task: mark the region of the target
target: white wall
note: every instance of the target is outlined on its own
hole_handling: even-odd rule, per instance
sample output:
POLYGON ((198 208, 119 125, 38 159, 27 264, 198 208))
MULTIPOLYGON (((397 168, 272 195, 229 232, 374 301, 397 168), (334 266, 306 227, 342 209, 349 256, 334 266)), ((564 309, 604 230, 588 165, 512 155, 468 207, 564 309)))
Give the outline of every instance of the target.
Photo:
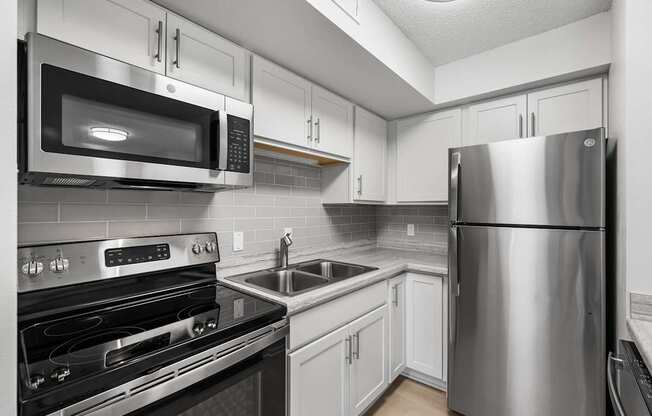
POLYGON ((611 61, 611 23, 610 12, 604 12, 553 30, 521 40, 435 68, 435 104, 440 106, 498 92, 510 92, 510 89, 530 87, 547 80, 556 80, 569 74, 577 75, 604 72, 611 61))
POLYGON ((3 0, 0 18, 0 56, 5 57, 0 69, 0 134, 3 144, 0 154, 0 196, 0 236, 0 268, 3 272, 0 281, 0 331, 2 338, 0 345, 0 414, 10 416, 16 414, 16 293, 16 236, 17 208, 16 199, 17 195, 16 168, 16 67, 15 63, 17 23, 17 0, 3 0))
POLYGON ((372 0, 358 0, 358 21, 352 18, 336 3, 351 4, 356 0, 343 1, 339 0, 307 0, 311 5, 335 24, 348 35, 416 90, 430 100, 434 101, 433 65, 416 46, 391 20, 372 0))

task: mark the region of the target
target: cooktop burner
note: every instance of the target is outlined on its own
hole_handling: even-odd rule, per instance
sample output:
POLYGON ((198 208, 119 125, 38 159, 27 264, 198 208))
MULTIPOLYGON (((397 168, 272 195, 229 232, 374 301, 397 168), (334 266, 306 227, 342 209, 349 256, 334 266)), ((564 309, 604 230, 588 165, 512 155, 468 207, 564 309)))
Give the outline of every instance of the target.
POLYGON ((219 261, 219 254, 196 248, 216 241, 215 234, 196 234, 24 247, 19 249, 19 277, 24 291, 18 294, 19 348, 19 405, 21 416, 39 416, 49 414, 67 404, 78 402, 160 368, 281 320, 285 315, 285 307, 218 285, 215 275, 215 261, 219 261), (115 257, 128 259, 165 245, 170 255, 116 267, 109 262, 105 265, 108 253, 115 257))

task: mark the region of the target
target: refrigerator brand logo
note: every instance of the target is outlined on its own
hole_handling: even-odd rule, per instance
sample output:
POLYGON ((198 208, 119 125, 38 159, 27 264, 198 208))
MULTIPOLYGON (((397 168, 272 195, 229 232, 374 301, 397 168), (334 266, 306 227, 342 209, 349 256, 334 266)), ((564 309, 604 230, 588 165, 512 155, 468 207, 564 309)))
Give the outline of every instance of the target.
POLYGON ((596 144, 596 140, 592 138, 586 138, 584 142, 585 147, 592 147, 596 144))

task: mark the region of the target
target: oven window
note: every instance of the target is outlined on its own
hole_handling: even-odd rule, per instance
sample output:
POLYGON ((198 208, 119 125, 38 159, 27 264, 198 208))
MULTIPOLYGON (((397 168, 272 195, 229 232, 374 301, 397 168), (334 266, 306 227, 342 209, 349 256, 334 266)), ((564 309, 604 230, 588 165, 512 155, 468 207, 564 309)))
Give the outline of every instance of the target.
POLYGON ((281 340, 262 351, 219 373, 177 393, 129 414, 131 416, 155 415, 160 416, 285 416, 286 380, 285 340, 281 340))
POLYGON ((216 143, 218 132, 218 114, 214 110, 208 109, 48 65, 42 65, 42 147, 44 151, 114 159, 207 168, 211 168, 216 160, 216 143))

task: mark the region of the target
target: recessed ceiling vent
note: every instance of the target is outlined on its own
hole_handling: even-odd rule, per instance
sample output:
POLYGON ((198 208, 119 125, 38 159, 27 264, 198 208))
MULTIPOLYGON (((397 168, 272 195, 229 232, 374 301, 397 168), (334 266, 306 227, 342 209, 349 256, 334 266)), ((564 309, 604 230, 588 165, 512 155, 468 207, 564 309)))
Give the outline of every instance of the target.
POLYGON ((91 179, 76 178, 70 177, 46 177, 43 181, 44 186, 45 185, 72 186, 89 186, 95 183, 95 180, 91 179))

